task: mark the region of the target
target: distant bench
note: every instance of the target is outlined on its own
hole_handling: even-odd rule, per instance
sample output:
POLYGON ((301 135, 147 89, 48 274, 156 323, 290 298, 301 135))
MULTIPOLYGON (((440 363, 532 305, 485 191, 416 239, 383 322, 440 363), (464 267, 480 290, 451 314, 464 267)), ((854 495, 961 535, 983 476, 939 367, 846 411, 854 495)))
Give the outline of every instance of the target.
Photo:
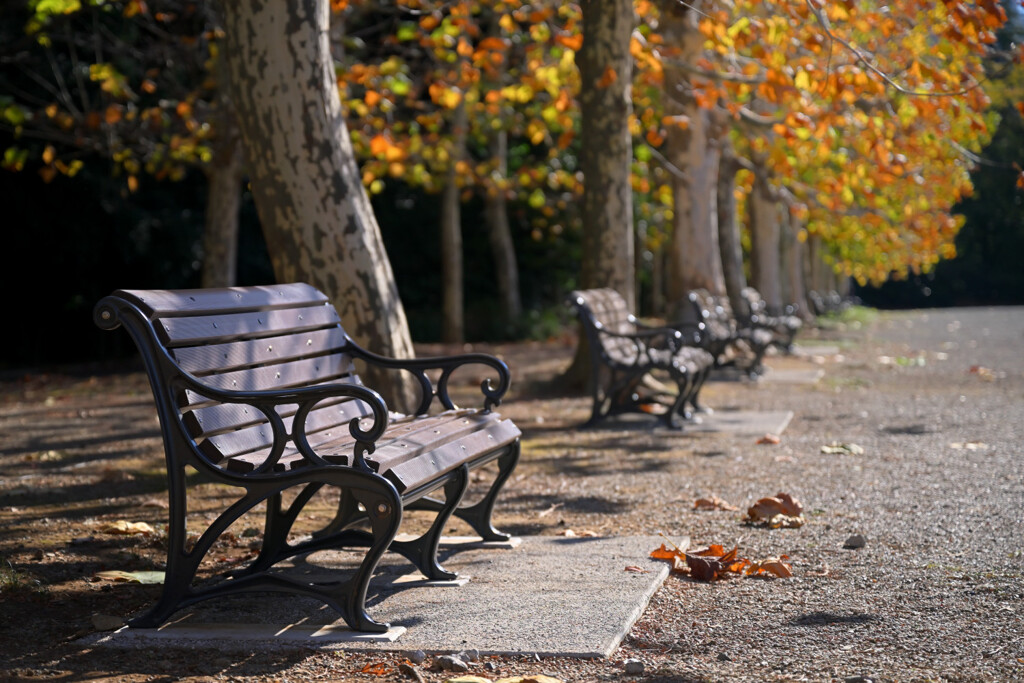
POLYGON ((593 407, 589 424, 594 424, 611 415, 630 412, 652 413, 662 411, 660 418, 668 427, 681 428, 690 415, 687 404, 700 411, 699 393, 713 364, 713 357, 699 346, 701 333, 697 325, 685 332, 678 329, 645 325, 630 312, 624 298, 615 290, 607 288, 572 291, 570 300, 576 309, 590 345, 593 407), (651 388, 648 378, 658 371, 663 371, 676 385, 677 392, 669 394, 651 388))
POLYGON ((278 591, 316 598, 336 609, 353 630, 383 633, 389 627, 370 618, 364 608, 369 581, 385 550, 405 555, 430 580, 455 578, 437 563, 437 547, 451 514, 466 520, 485 541, 509 539, 490 523, 496 497, 518 461, 520 429, 493 411, 510 385, 509 371, 503 362, 485 353, 405 361, 382 357, 358 347, 341 328, 338 314, 325 295, 305 283, 274 286, 200 290, 117 291, 97 303, 94 321, 104 329, 126 328, 140 350, 156 401, 164 443, 169 491, 168 559, 162 596, 151 609, 129 623, 134 627, 156 627, 179 609, 207 598, 257 591, 278 591), (199 566, 217 539, 240 517, 264 501, 267 506, 262 546, 255 560, 219 581, 194 585, 199 566), (191 548, 186 540, 186 468, 191 466, 206 480, 240 489, 237 499, 212 522, 191 548), (352 578, 318 582, 285 575, 278 565, 284 559, 311 551, 346 547, 367 548, 352 578), (380 395, 363 384, 352 365, 356 359, 381 367, 412 372, 422 393, 413 415, 390 413, 380 395), (496 381, 482 382, 483 404, 480 410, 457 410, 447 390, 453 370, 466 364, 484 365, 496 381), (291 529, 312 497, 325 486, 340 491, 335 519, 306 540, 290 538, 291 529), (473 506, 460 507, 472 470, 497 460, 498 472, 485 496, 473 506), (394 541, 406 509, 425 509, 437 513, 428 531, 414 541, 394 541), (281 495, 291 488, 296 494, 285 507, 281 495), (426 372, 440 375, 434 383, 426 372))
POLYGON ((761 328, 737 316, 726 296, 714 295, 703 289, 690 291, 688 298, 696 318, 703 326, 702 344, 714 358, 715 367, 735 366, 752 378, 756 378, 763 370, 762 359, 775 338, 769 330, 761 328))

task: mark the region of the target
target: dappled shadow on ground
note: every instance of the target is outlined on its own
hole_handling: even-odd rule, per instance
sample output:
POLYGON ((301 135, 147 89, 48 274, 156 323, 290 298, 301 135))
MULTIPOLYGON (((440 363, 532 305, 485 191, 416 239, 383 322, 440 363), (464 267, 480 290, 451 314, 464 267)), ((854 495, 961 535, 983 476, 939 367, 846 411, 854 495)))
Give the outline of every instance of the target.
POLYGON ((830 612, 812 612, 801 615, 790 620, 788 623, 794 626, 827 626, 837 624, 864 624, 877 622, 881 620, 879 616, 865 613, 860 613, 842 614, 830 612))

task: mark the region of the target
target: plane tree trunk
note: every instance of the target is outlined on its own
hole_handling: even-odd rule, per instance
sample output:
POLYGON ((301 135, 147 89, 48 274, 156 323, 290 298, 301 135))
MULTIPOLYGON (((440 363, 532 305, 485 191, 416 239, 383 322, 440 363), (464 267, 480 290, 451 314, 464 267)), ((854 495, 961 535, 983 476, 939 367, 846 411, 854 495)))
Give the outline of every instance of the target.
MULTIPOLYGON (((228 93, 235 107, 253 193, 276 278, 281 282, 306 281, 324 291, 334 303, 350 336, 375 352, 394 357, 412 357, 413 350, 406 317, 372 209, 362 184, 342 112, 329 45, 329 3, 325 0, 271 0, 261 3, 222 3, 228 93)), ((414 389, 412 378, 396 372, 370 379, 398 407, 405 405, 414 389)))

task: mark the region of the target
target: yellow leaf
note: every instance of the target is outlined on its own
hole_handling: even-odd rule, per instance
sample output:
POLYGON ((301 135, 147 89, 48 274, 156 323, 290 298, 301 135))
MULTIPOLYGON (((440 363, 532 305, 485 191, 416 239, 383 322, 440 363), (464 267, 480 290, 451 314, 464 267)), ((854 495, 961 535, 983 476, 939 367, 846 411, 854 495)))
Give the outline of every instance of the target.
POLYGON ((811 84, 809 74, 805 71, 802 70, 798 71, 794 81, 796 87, 802 90, 810 90, 811 84))
POLYGON ((55 157, 55 148, 51 145, 46 147, 42 155, 42 160, 47 164, 51 164, 55 157))

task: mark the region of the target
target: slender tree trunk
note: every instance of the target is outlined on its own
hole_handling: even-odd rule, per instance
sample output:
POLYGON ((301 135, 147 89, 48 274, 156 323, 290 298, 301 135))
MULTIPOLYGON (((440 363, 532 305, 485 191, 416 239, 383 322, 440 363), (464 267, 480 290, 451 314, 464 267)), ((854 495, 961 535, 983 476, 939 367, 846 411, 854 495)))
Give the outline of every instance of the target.
POLYGON ((734 310, 744 311, 741 293, 742 289, 747 286, 744 264, 741 234, 735 193, 736 187, 735 180, 736 174, 742 166, 736 155, 727 135, 722 137, 722 154, 717 181, 717 194, 716 198, 719 234, 719 250, 721 255, 725 287, 728 298, 734 310))
POLYGON ((751 272, 753 285, 761 294, 770 309, 781 309, 782 299, 780 260, 780 246, 779 203, 768 177, 768 170, 755 159, 753 188, 748 199, 752 247, 751 258, 751 272))
MULTIPOLYGON (((323 290, 332 299, 350 336, 379 353, 397 357, 412 357, 413 351, 405 314, 374 215, 360 177, 342 112, 329 45, 329 6, 327 0, 269 0, 263 3, 222 2, 229 94, 236 108, 255 200, 276 277, 281 282, 304 280, 323 290)), ((399 372, 370 379, 399 408, 412 396, 413 380, 399 372)))
POLYGON ((799 315, 803 315, 808 311, 808 307, 803 267, 804 260, 803 256, 804 244, 800 239, 801 227, 797 218, 785 207, 784 212, 785 217, 784 226, 784 240, 786 247, 783 253, 783 266, 785 278, 785 304, 796 304, 799 315))
POLYGON ((452 143, 446 185, 442 193, 441 218, 442 308, 442 341, 449 343, 462 343, 465 337, 464 322, 464 303, 463 244, 461 228, 461 189, 458 184, 456 164, 464 158, 467 122, 467 112, 464 97, 452 112, 452 143))
MULTIPOLYGON (((239 226, 243 172, 242 153, 236 129, 234 139, 227 148, 221 148, 227 141, 216 143, 212 162, 206 169, 208 189, 202 246, 201 286, 205 288, 232 286, 236 284, 239 226)), ((218 126, 218 137, 224 127, 218 126)))
POLYGON ((206 168, 207 188, 206 209, 202 242, 201 286, 205 288, 232 286, 236 284, 239 228, 239 216, 244 166, 242 144, 235 111, 226 84, 228 77, 223 57, 215 60, 214 69, 220 86, 216 102, 215 123, 215 136, 212 146, 212 161, 206 168))
POLYGON ((675 46, 675 50, 670 49, 664 70, 666 103, 666 114, 677 122, 668 124, 666 155, 673 168, 672 177, 674 209, 673 214, 673 232, 670 250, 668 290, 669 303, 685 301, 689 290, 704 288, 715 294, 724 294, 726 290, 719 244, 717 206, 717 181, 720 151, 714 139, 715 135, 711 112, 699 106, 683 64, 696 65, 703 54, 704 37, 698 29, 702 9, 708 2, 679 3, 674 0, 668 0, 662 4, 662 33, 667 46, 675 46))
POLYGON ((582 288, 610 287, 619 291, 632 309, 635 305, 635 278, 632 191, 630 183, 630 168, 632 157, 631 137, 628 126, 632 108, 631 99, 632 59, 629 52, 630 38, 635 24, 633 6, 631 0, 582 0, 584 43, 576 55, 581 79, 581 141, 580 164, 584 177, 582 213, 583 223, 583 248, 580 281, 582 288))
POLYGON ((508 216, 506 192, 502 184, 507 175, 507 134, 505 130, 498 130, 491 139, 491 155, 497 162, 498 183, 496 187, 489 188, 485 202, 485 213, 489 237, 495 268, 495 273, 501 306, 501 316, 502 328, 506 335, 512 336, 517 329, 522 312, 517 259, 508 216))

